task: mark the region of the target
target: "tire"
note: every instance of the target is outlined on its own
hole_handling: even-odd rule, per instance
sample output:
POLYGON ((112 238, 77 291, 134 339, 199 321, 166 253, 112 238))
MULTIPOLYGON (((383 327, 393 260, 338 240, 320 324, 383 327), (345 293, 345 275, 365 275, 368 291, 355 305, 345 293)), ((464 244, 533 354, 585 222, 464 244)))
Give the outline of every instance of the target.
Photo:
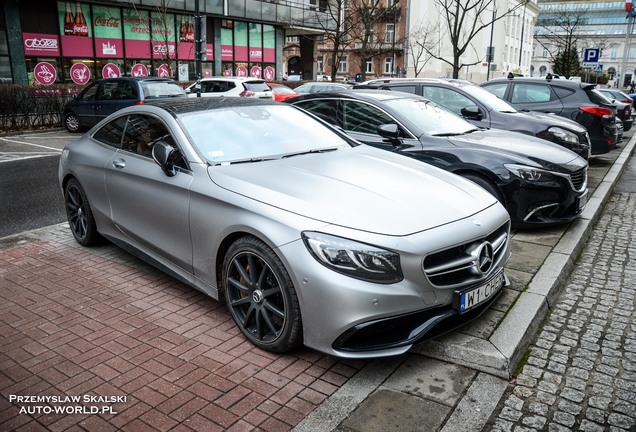
POLYGON ((97 230, 95 221, 88 201, 86 195, 78 181, 75 179, 70 179, 66 185, 64 193, 65 205, 67 217, 71 231, 77 242, 84 246, 91 246, 99 243, 102 238, 97 230))
POLYGON ((67 130, 72 133, 76 133, 81 131, 81 125, 79 119, 73 112, 68 112, 64 117, 64 125, 67 130))
POLYGON ((501 204, 505 206, 505 202, 502 194, 498 187, 494 183, 489 180, 477 175, 471 174, 460 174, 465 178, 475 183, 484 189, 496 198, 501 204))
POLYGON ((222 274, 222 287, 228 308, 236 324, 245 337, 256 346, 270 352, 279 353, 291 350, 302 344, 302 322, 299 302, 291 279, 282 262, 265 243, 249 235, 238 240, 230 246, 224 259, 222 274))

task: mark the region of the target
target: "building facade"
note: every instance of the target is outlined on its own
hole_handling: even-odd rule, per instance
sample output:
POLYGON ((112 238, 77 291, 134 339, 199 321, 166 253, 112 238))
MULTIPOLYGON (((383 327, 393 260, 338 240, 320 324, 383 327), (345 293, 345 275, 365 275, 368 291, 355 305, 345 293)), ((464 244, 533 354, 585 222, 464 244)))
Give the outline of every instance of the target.
MULTIPOLYGON (((526 75, 530 74, 534 27, 539 10, 536 0, 495 0, 490 4, 482 2, 488 6, 484 12, 477 17, 468 13, 463 25, 470 28, 473 22, 478 27, 484 27, 472 38, 460 61, 465 65, 460 72, 460 78, 476 82, 483 82, 490 78, 504 76, 512 72, 526 75)), ((406 68, 408 77, 452 77, 453 49, 450 36, 451 32, 442 7, 445 2, 438 0, 421 1, 411 0, 408 5, 408 13, 406 53, 406 68), (425 46, 443 60, 432 57, 421 50, 420 46, 425 46)))
POLYGON ((76 2, 49 0, 38 2, 36 8, 32 3, 13 0, 2 0, 0 11, 0 79, 2 83, 36 84, 69 83, 84 84, 92 79, 122 75, 132 76, 137 75, 169 76, 182 81, 194 81, 196 46, 200 47, 202 76, 225 75, 262 77, 272 80, 281 78, 284 72, 282 52, 286 33, 313 34, 318 29, 328 29, 332 25, 326 14, 317 7, 318 0, 277 1, 245 0, 180 0, 86 1, 76 2), (195 30, 198 22, 201 34, 201 45, 195 44, 195 30))
POLYGON ((541 11, 537 23, 535 36, 536 40, 532 61, 531 73, 536 76, 542 76, 552 72, 552 59, 563 46, 560 42, 569 35, 578 52, 581 65, 585 60, 583 56, 586 49, 597 47, 600 51, 600 58, 596 67, 584 68, 584 75, 594 72, 606 73, 609 79, 608 84, 613 87, 626 88, 634 81, 636 64, 636 43, 633 39, 633 14, 626 11, 626 2, 613 0, 558 0, 539 0, 538 4, 541 11))

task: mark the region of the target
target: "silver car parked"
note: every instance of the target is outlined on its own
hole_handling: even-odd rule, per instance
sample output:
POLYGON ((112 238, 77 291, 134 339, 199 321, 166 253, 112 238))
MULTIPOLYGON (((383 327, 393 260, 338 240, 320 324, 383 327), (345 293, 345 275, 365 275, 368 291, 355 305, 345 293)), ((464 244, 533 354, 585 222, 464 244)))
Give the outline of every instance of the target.
POLYGON ((252 99, 185 98, 130 107, 113 114, 63 151, 58 169, 72 235, 81 245, 91 245, 106 237, 217 300, 223 296, 239 329, 255 346, 274 352, 284 352, 302 344, 329 354, 345 357, 387 356, 403 353, 413 344, 453 328, 479 315, 492 303, 507 282, 503 267, 510 255, 510 220, 504 208, 488 193, 471 182, 415 160, 360 144, 293 106, 252 99))

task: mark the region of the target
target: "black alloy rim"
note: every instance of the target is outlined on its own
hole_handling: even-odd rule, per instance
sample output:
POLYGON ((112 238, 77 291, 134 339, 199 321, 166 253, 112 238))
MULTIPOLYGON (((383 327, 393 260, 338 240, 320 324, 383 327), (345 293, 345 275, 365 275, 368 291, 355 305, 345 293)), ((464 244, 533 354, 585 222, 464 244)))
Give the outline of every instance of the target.
POLYGON ((67 192, 67 198, 66 207, 70 226, 74 234, 79 238, 85 238, 87 231, 87 220, 84 201, 78 188, 74 186, 70 186, 67 192))

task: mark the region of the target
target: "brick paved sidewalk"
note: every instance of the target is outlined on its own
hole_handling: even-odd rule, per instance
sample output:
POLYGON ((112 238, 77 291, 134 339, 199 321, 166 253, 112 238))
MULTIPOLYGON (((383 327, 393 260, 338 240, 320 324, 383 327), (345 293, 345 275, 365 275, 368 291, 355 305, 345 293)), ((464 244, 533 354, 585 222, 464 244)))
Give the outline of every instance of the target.
POLYGON ((340 360, 309 350, 301 350, 291 355, 275 355, 256 348, 241 336, 225 307, 109 244, 88 250, 76 244, 67 226, 63 224, 3 240, 0 244, 0 407, 0 431, 125 430, 285 431, 289 430, 365 365, 363 361, 340 360), (58 401, 31 402, 17 396, 58 397, 58 401), (63 400, 66 396, 81 397, 80 403, 63 400), (84 401, 89 395, 112 398, 84 401), (76 414, 67 414, 76 409, 83 410, 76 414), (91 414, 103 409, 105 413, 91 414))

